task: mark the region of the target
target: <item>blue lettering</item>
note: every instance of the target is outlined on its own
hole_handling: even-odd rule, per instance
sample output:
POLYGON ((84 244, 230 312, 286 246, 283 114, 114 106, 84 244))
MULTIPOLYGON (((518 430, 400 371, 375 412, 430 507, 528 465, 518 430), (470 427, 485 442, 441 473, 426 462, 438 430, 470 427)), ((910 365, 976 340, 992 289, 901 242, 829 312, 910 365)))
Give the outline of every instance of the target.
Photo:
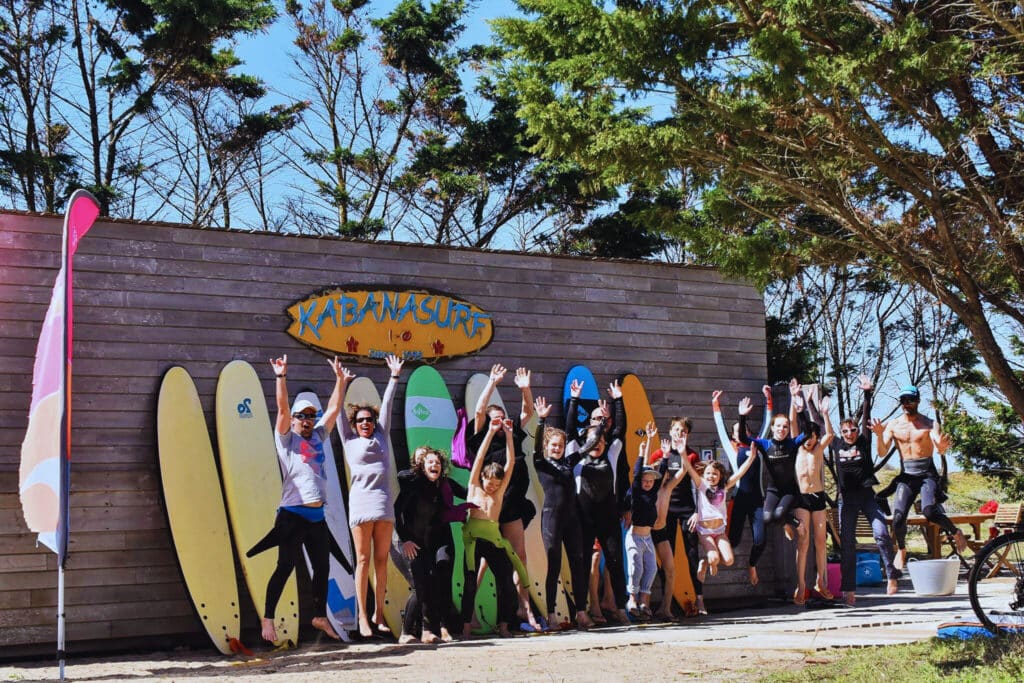
POLYGON ((453 303, 451 299, 446 299, 442 301, 439 299, 435 317, 435 321, 438 327, 442 329, 448 328, 451 322, 453 303), (441 318, 441 307, 447 302, 447 306, 445 316, 443 320, 441 318))
POLYGON ((383 322, 385 317, 395 320, 398 313, 398 302, 399 296, 396 292, 393 297, 386 291, 383 296, 383 301, 381 307, 379 316, 375 316, 378 323, 383 322))
POLYGON ((367 313, 373 313, 377 305, 377 303, 373 293, 369 292, 366 300, 359 312, 357 322, 362 322, 367 313))
POLYGON ((436 309, 430 309, 429 305, 434 299, 434 297, 427 295, 420 303, 420 310, 426 315, 425 319, 417 318, 417 322, 426 325, 436 322, 437 314, 436 309))
POLYGON ((368 353, 368 358, 375 359, 384 359, 388 354, 384 350, 371 349, 368 353))
POLYGON ((415 322, 415 311, 417 306, 417 302, 415 294, 409 293, 406 303, 396 318, 396 322, 401 322, 406 314, 411 314, 415 322))
POLYGON ((486 327, 485 321, 490 320, 490 315, 482 312, 474 312, 472 316, 472 331, 470 335, 471 338, 476 336, 478 331, 486 327))
POLYGON ((456 303, 454 305, 454 318, 451 325, 454 330, 456 328, 461 324, 467 336, 470 336, 468 325, 466 324, 470 316, 470 311, 467 305, 456 303))
POLYGON ((418 360, 422 359, 423 353, 420 351, 405 351, 402 355, 404 360, 418 360))
POLYGON ((341 308, 341 326, 347 326, 352 325, 358 322, 357 318, 357 300, 343 294, 340 298, 341 308))
POLYGON ((320 337, 318 330, 322 320, 314 324, 311 318, 317 307, 317 300, 309 301, 309 308, 304 308, 301 302, 298 304, 299 312, 299 321, 300 325, 299 336, 303 334, 307 326, 318 341, 320 337))
POLYGON ((323 310, 318 318, 318 327, 321 326, 326 319, 330 318, 336 328, 338 325, 337 313, 334 301, 334 299, 327 299, 323 310))

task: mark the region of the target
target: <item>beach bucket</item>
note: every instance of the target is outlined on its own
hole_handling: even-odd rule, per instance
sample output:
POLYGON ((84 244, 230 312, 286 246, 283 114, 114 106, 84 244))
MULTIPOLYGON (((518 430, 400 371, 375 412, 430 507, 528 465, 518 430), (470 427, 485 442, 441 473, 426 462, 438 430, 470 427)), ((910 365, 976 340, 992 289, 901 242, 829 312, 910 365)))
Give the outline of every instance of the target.
POLYGON ((841 565, 838 563, 828 563, 827 568, 827 572, 828 588, 831 593, 838 595, 841 591, 842 580, 841 565))
POLYGON ((912 559, 908 561, 907 566, 916 595, 949 595, 954 593, 958 576, 960 564, 959 558, 920 560, 912 559))
POLYGON ((875 586, 882 585, 883 579, 880 557, 875 553, 866 552, 857 554, 856 575, 856 586, 875 586))

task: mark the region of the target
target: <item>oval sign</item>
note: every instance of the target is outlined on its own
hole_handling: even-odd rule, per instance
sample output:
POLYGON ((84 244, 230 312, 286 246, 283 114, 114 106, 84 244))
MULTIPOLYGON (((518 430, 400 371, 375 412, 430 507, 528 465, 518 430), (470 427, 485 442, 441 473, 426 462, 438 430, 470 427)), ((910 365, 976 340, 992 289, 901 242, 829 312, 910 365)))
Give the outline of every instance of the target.
POLYGON ((333 354, 382 361, 387 354, 394 354, 406 360, 430 362, 474 353, 485 347, 493 339, 493 325, 490 315, 474 305, 447 295, 423 290, 394 291, 385 290, 331 289, 297 302, 286 309, 292 320, 287 332, 296 339, 314 348, 333 354))

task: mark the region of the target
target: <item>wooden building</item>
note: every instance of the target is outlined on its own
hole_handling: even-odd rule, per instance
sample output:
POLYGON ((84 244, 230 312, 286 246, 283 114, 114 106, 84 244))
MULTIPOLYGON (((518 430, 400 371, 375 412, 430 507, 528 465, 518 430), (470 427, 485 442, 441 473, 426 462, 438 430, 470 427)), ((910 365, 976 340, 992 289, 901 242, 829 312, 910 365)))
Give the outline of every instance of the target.
MULTIPOLYGON (((329 285, 440 290, 485 309, 494 321, 494 340, 479 353, 436 364, 459 405, 467 377, 496 363, 532 369, 535 395, 559 398, 565 372, 575 363, 586 363, 603 384, 628 371, 641 377, 664 430, 671 415, 692 415, 696 425, 691 443, 698 448, 713 448, 716 439, 709 406, 712 389, 724 389, 727 416, 735 416, 735 403, 744 395, 758 396, 765 374, 764 302, 754 287, 724 278, 711 269, 632 261, 617 261, 231 231, 101 220, 80 244, 75 263, 75 319, 70 551, 67 567, 67 638, 69 652, 202 641, 204 636, 184 589, 161 502, 155 431, 156 400, 162 376, 171 365, 182 364, 196 380, 212 434, 215 383, 222 366, 234 359, 246 359, 260 372, 271 408, 274 388, 268 358, 287 352, 292 392, 308 384, 326 396, 333 380, 324 356, 289 337, 286 307, 329 285)), ((56 558, 26 528, 18 498, 18 467, 31 393, 33 361, 41 325, 60 262, 60 217, 0 212, 0 651, 5 657, 52 651, 56 636, 56 558)), ((705 588, 708 599, 770 594, 773 553, 765 554, 762 585, 753 590, 746 582, 746 534, 736 568, 722 573, 705 588)), ((257 627, 256 615, 241 583, 244 632, 257 627)), ((382 365, 360 365, 357 370, 383 385, 387 370, 382 365)), ((395 450, 404 451, 401 411, 395 410, 395 450)))

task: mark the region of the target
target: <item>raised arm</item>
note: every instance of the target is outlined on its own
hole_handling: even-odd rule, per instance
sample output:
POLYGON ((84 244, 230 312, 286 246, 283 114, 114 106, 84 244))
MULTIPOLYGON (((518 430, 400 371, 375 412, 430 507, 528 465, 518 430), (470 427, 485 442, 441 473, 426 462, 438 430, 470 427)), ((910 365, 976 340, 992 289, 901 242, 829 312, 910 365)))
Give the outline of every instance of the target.
POLYGON ((733 446, 731 437, 727 432, 722 414, 720 408, 719 399, 723 392, 719 390, 715 390, 712 395, 712 402, 713 414, 717 432, 724 451, 733 469, 735 472, 737 459, 737 451, 733 446))
POLYGON ((531 372, 525 368, 518 368, 514 379, 516 386, 520 389, 521 397, 521 402, 520 425, 525 425, 528 420, 532 417, 534 408, 532 391, 531 386, 531 372))
POLYGON ((609 437, 609 444, 616 439, 623 439, 626 428, 626 421, 624 405, 621 388, 617 379, 609 385, 609 394, 613 401, 614 407, 614 414, 612 428, 609 437))
POLYGON ((327 409, 323 417, 323 423, 326 433, 330 434, 335 427, 339 416, 341 414, 343 398, 349 383, 356 375, 343 367, 335 355, 333 360, 328 361, 331 366, 336 378, 335 385, 327 405, 327 409))
POLYGON ((749 446, 752 442, 747 430, 746 420, 752 409, 752 402, 748 397, 744 397, 740 402, 738 407, 739 423, 738 437, 740 442, 744 445, 749 446))
POLYGON ((479 447, 472 466, 468 482, 468 488, 477 487, 481 487, 480 475, 491 442, 496 434, 502 427, 502 421, 500 419, 492 421, 479 447))
POLYGON ((773 399, 771 387, 768 385, 763 385, 762 392, 765 397, 765 404, 762 428, 757 436, 762 439, 767 438, 773 414, 773 399))
POLYGON ((792 431, 798 423, 798 415, 804 407, 804 400, 801 393, 801 386, 797 379, 794 378, 790 380, 789 387, 791 399, 789 409, 789 417, 791 436, 795 436, 792 431))
POLYGON ((486 409, 490 402, 491 396, 496 386, 506 374, 507 370, 499 364, 494 364, 491 369, 489 374, 488 381, 480 395, 475 408, 474 427, 474 433, 478 433, 486 424, 487 418, 486 409))
POLYGON ((892 446, 892 433, 890 424, 883 424, 879 419, 872 419, 872 430, 876 437, 876 452, 879 458, 886 458, 892 446))
POLYGON ((579 380, 573 380, 570 386, 570 398, 564 418, 564 425, 567 440, 578 441, 579 437, 578 405, 584 384, 579 380))
POLYGON ((871 420, 871 414, 873 390, 873 386, 870 378, 866 374, 861 374, 858 379, 863 394, 861 415, 860 422, 860 430, 862 435, 869 439, 872 435, 871 420))
POLYGON ((512 480, 512 474, 515 467, 515 451, 514 446, 513 423, 511 419, 507 418, 500 422, 500 427, 504 431, 506 443, 506 455, 505 470, 501 485, 497 494, 499 498, 503 497, 505 492, 512 480))
POLYGON ((389 434, 393 402, 404 361, 393 354, 389 354, 386 358, 386 362, 390 372, 390 377, 382 401, 381 411, 379 416, 378 425, 385 436, 389 434))
POLYGON ((825 452, 824 451, 832 441, 835 435, 830 417, 831 399, 828 395, 821 397, 819 404, 819 412, 822 418, 824 425, 824 432, 819 442, 821 454, 825 452))
POLYGON ((275 424, 275 428, 278 434, 287 434, 290 430, 290 409, 286 384, 287 362, 287 356, 286 354, 278 358, 270 360, 275 376, 275 394, 278 412, 275 424))
POLYGON ((748 457, 743 464, 729 479, 726 485, 727 489, 736 485, 749 470, 753 464, 758 454, 758 447, 756 442, 750 444, 748 457))

